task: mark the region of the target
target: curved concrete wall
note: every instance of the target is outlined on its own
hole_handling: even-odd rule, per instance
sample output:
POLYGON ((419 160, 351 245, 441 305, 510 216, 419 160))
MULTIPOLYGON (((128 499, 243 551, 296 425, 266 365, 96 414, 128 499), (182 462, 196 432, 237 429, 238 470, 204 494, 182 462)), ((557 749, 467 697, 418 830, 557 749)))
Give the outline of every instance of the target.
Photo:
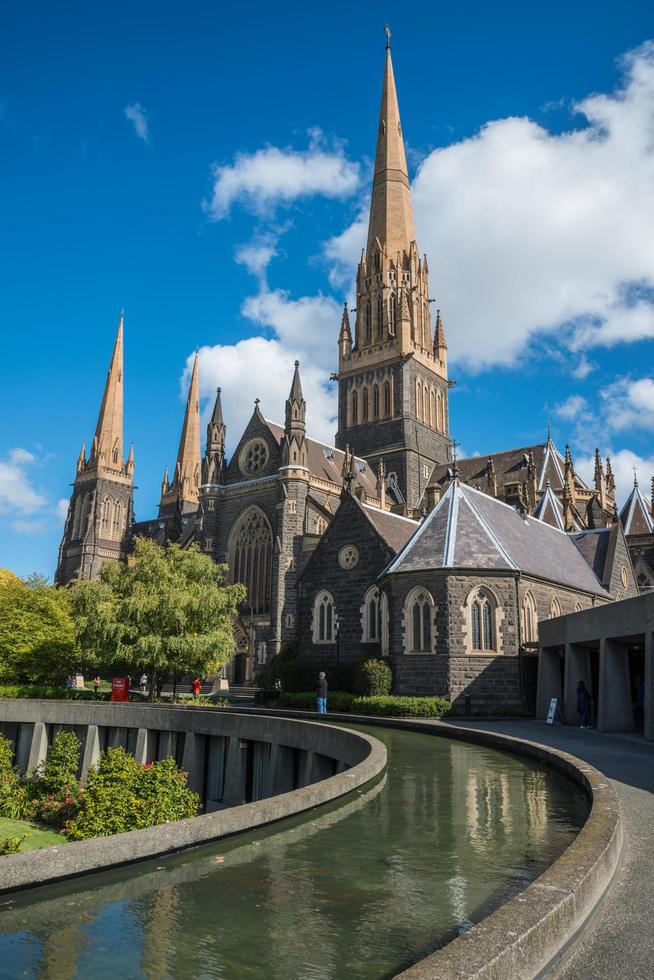
POLYGON ((331 801, 370 781, 386 768, 386 749, 378 740, 350 730, 296 720, 222 712, 215 709, 71 702, 0 700, 0 731, 14 738, 23 769, 31 769, 43 759, 58 730, 74 728, 83 743, 81 771, 83 777, 105 746, 123 745, 142 763, 173 755, 189 774, 189 784, 200 793, 208 812, 198 817, 110 837, 74 843, 0 858, 0 893, 38 885, 168 853, 258 827, 331 801))

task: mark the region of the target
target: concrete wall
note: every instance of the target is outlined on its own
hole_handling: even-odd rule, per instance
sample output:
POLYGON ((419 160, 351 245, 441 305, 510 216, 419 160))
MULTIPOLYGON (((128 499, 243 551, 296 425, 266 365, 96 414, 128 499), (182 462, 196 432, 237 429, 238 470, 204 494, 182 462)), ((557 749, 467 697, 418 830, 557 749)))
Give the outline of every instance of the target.
POLYGON ((55 729, 63 726, 84 729, 82 774, 97 760, 102 745, 125 739, 139 761, 148 762, 162 744, 181 749, 182 766, 188 773, 191 787, 205 795, 210 778, 220 789, 220 800, 207 800, 207 813, 201 816, 111 837, 110 845, 105 839, 76 842, 35 852, 6 856, 0 864, 0 892, 12 891, 152 857, 260 826, 333 800, 370 781, 386 767, 386 750, 380 742, 361 733, 304 721, 234 713, 215 709, 191 709, 160 706, 18 700, 0 701, 0 724, 28 726, 30 745, 27 764, 30 769, 45 757, 55 729), (212 759, 219 769, 211 775, 212 759), (135 733, 132 741, 123 732, 135 733))

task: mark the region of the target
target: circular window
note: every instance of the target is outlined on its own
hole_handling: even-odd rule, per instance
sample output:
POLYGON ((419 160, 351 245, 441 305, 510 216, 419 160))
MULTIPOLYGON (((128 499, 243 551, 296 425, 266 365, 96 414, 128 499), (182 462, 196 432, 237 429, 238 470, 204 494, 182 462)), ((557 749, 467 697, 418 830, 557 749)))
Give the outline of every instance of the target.
POLYGON ((338 557, 338 562, 342 568, 348 570, 355 567, 359 560, 359 553, 356 547, 352 545, 347 545, 340 549, 338 557))
POLYGON ((256 438, 248 442, 243 449, 240 455, 239 465, 242 473, 247 476, 255 476, 259 474, 268 460, 269 453, 267 444, 261 439, 256 438))
POLYGON ((627 589, 628 583, 628 573, 626 567, 623 565, 621 568, 620 575, 623 588, 627 589))

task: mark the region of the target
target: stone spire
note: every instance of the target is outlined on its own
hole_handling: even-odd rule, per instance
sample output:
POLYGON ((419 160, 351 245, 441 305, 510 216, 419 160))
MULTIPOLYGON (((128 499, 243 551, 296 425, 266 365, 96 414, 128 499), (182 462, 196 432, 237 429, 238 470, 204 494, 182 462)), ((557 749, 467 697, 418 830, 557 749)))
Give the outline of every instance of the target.
POLYGON ((221 482, 224 468, 225 458, 226 427, 224 423, 221 400, 221 388, 217 388, 214 406, 211 418, 207 426, 206 446, 202 472, 202 483, 214 483, 221 482))
POLYGON ((201 470, 200 421, 199 398, 199 358, 196 350, 178 451, 174 477, 167 494, 162 494, 160 507, 174 502, 183 505, 197 505, 201 470))
POLYGON ((601 457, 598 449, 596 447, 595 454, 594 484, 599 505, 604 511, 606 507, 606 481, 601 457))
POLYGON ((90 462, 107 466, 123 468, 123 327, 124 317, 121 311, 117 332, 91 451, 90 462))
POLYGON ((434 357, 445 364, 447 360, 447 345, 444 324, 441 315, 440 308, 437 313, 434 335, 434 357))
POLYGON ((392 259, 399 253, 408 252, 410 244, 416 241, 416 235, 410 188, 390 46, 387 45, 380 111, 367 246, 369 256, 377 241, 392 259))
POLYGON ((294 373, 290 391, 285 408, 285 418, 284 441, 282 449, 283 466, 292 466, 307 467, 307 448, 305 435, 306 425, 306 404, 302 391, 299 370, 299 361, 295 360, 294 373))
POLYGON ((339 336, 339 354, 342 357, 351 352, 352 348, 352 339, 347 302, 345 302, 344 307, 341 324, 341 328, 339 336))

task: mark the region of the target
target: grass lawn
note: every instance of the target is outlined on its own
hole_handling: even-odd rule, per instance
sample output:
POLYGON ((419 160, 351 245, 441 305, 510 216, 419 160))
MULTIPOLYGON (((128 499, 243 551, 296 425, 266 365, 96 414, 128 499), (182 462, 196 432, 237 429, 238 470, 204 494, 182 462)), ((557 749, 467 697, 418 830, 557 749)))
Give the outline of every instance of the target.
POLYGON ((0 841, 4 841, 7 837, 20 836, 24 833, 28 835, 21 845, 21 852, 33 850, 67 843, 66 838, 49 828, 39 824, 5 818, 0 818, 0 841))

